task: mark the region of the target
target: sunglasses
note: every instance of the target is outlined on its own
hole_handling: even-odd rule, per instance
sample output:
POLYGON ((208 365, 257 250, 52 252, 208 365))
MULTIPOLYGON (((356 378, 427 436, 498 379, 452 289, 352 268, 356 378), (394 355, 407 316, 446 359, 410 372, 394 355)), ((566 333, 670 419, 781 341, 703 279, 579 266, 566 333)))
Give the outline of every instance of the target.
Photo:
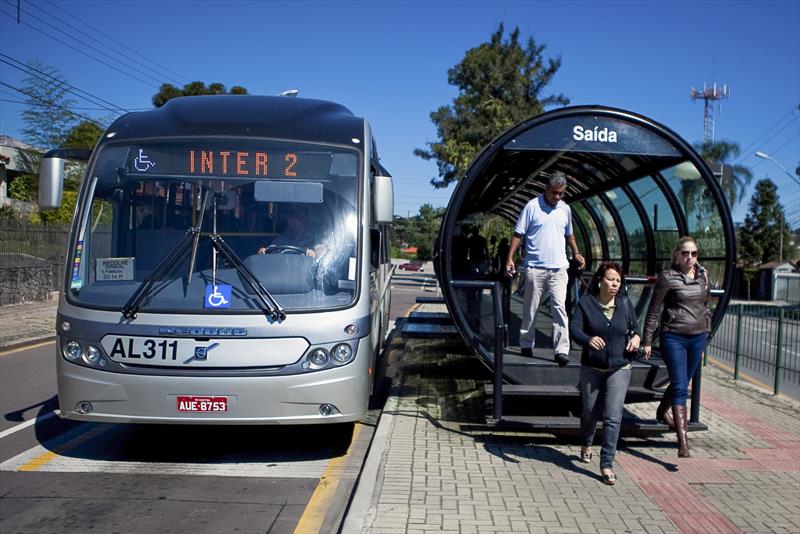
POLYGON ((681 255, 684 257, 689 257, 691 254, 691 257, 696 258, 698 255, 698 251, 696 250, 691 251, 681 250, 681 255))

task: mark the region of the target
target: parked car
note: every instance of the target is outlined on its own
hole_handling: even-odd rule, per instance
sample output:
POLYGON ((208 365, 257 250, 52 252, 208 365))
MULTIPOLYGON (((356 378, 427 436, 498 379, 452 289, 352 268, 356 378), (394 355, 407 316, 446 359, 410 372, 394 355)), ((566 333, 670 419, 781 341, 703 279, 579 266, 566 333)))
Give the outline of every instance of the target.
POLYGON ((399 265, 399 269, 407 271, 424 272, 424 264, 420 263, 408 262, 403 264, 399 265))

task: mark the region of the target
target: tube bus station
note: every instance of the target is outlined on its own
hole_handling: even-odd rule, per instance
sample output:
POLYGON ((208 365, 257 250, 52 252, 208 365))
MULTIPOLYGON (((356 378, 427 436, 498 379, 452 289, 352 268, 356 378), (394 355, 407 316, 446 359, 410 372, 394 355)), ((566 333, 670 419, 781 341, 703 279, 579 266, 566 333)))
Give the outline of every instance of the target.
MULTIPOLYGON (((697 241, 711 286, 712 332, 719 326, 729 300, 734 277, 735 239, 730 210, 716 177, 692 147, 667 127, 636 113, 600 106, 565 107, 522 122, 496 138, 475 159, 452 195, 438 239, 436 268, 445 301, 455 326, 476 355, 495 371, 494 423, 509 422, 514 418, 502 417, 499 407, 501 386, 505 395, 541 397, 577 397, 580 350, 573 344, 569 365, 561 369, 552 358, 552 323, 547 315, 548 304, 539 307, 534 358, 521 357, 519 335, 522 307, 520 273, 510 280, 496 270, 470 268, 463 258, 467 232, 493 218, 498 218, 512 230, 521 211, 531 199, 542 194, 551 175, 559 170, 568 177, 564 201, 571 207, 575 240, 586 261, 584 274, 571 266, 567 302, 568 311, 601 261, 614 261, 622 267, 628 282, 627 292, 641 326, 658 272, 670 267, 672 250, 679 237, 690 235, 697 241)), ((659 357, 656 340, 653 360, 635 360, 626 403, 659 399, 669 378, 659 357)), ((698 370, 694 383, 691 422, 698 428, 700 378, 698 370)), ((521 418, 536 426, 537 418, 521 418)))

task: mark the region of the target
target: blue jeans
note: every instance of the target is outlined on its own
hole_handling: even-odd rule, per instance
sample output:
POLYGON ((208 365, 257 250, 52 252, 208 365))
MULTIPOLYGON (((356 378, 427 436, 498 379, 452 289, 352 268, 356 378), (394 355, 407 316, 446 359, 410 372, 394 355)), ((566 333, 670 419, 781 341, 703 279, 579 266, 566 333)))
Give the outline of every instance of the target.
POLYGON ((660 346, 661 350, 661 355, 667 367, 670 379, 672 391, 672 405, 678 405, 685 406, 688 395, 688 384, 694 375, 700 363, 701 357, 706 345, 707 333, 685 335, 671 332, 664 332, 661 336, 660 346))
POLYGON ((581 424, 581 437, 583 446, 587 447, 591 445, 593 441, 598 419, 602 416, 603 424, 602 444, 600 452, 600 468, 612 468, 617 447, 625 398, 631 378, 631 368, 625 368, 610 370, 596 369, 585 365, 580 367, 580 387, 582 403, 581 424))

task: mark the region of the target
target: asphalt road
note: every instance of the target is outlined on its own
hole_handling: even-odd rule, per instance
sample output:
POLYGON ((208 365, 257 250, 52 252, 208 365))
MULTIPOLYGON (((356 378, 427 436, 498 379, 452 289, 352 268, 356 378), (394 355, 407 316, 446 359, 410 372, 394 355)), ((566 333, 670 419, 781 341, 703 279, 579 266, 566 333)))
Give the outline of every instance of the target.
MULTIPOLYGON (((744 315, 740 340, 740 373, 746 374, 749 379, 770 390, 774 388, 775 376, 775 363, 777 358, 778 320, 774 317, 761 317, 744 315)), ((800 324, 797 320, 784 319, 781 348, 781 366, 779 391, 791 399, 800 400, 800 324)), ((708 353, 717 360, 725 363, 732 371, 734 367, 737 338, 737 314, 727 313, 710 344, 708 353)))
MULTIPOLYGON (((0 498, 0 531, 4 534, 50 532, 190 532, 194 534, 228 532, 337 532, 372 438, 382 402, 376 398, 366 420, 352 427, 247 427, 136 425, 81 423, 62 420, 54 413, 58 408, 54 359, 55 346, 53 342, 0 354, 0 498)), ((406 313, 418 295, 430 295, 431 276, 398 276, 393 292, 390 321, 406 313)))

